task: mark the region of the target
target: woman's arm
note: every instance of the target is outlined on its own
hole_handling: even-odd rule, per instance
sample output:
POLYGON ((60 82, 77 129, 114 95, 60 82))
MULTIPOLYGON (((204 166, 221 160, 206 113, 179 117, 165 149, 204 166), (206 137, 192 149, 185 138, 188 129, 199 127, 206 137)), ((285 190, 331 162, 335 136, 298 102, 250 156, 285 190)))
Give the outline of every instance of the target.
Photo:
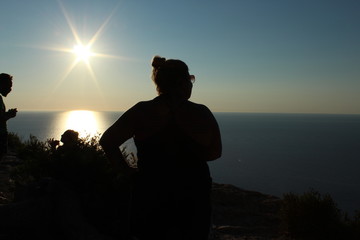
POLYGON ((201 154, 200 158, 204 159, 204 161, 212 161, 217 159, 221 157, 222 151, 222 144, 220 130, 217 122, 214 116, 210 110, 204 105, 200 104, 195 104, 191 103, 184 111, 180 112, 179 117, 179 124, 183 126, 184 131, 192 138, 202 147, 201 154))
POLYGON ((124 142, 133 137, 136 121, 136 111, 133 106, 133 108, 124 113, 111 127, 106 130, 100 139, 100 143, 107 157, 110 161, 114 168, 122 172, 127 172, 130 168, 125 160, 125 159, 121 152, 120 147, 124 142))
POLYGON ((212 161, 217 159, 221 157, 222 153, 222 144, 220 130, 217 122, 215 118, 211 112, 210 111, 211 116, 210 119, 211 123, 210 123, 212 134, 212 138, 211 143, 208 149, 208 161, 212 161))

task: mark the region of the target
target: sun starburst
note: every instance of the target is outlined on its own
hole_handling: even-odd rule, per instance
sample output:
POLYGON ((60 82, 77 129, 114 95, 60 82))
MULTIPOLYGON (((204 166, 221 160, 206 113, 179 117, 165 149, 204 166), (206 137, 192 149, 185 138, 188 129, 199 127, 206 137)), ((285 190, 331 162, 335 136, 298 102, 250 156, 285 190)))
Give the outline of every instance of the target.
POLYGON ((86 63, 90 63, 89 62, 90 57, 95 55, 91 50, 90 45, 88 45, 78 44, 74 46, 72 51, 76 57, 76 60, 77 62, 82 61, 86 63))
POLYGON ((83 41, 80 37, 78 32, 74 24, 64 6, 60 0, 58 2, 61 10, 74 39, 73 46, 72 48, 45 48, 49 50, 62 52, 72 54, 74 55, 74 59, 67 69, 64 75, 58 83, 55 89, 64 81, 77 65, 81 64, 85 65, 94 82, 98 85, 96 77, 92 67, 90 63, 91 58, 97 57, 106 58, 110 58, 123 60, 127 58, 119 56, 110 55, 102 53, 94 52, 93 47, 104 31, 109 22, 116 11, 119 5, 113 9, 112 13, 109 15, 96 31, 88 42, 83 41))
MULTIPOLYGON (((75 58, 70 62, 68 66, 56 81, 53 88, 48 96, 51 97, 55 95, 59 88, 65 81, 76 67, 85 67, 85 69, 78 68, 79 72, 85 70, 90 76, 88 79, 93 82, 94 86, 96 87, 99 98, 104 100, 105 96, 101 88, 98 80, 91 64, 99 64, 99 61, 93 62, 91 61, 95 58, 104 58, 125 61, 133 61, 135 60, 127 57, 112 55, 104 53, 100 53, 96 51, 96 44, 104 32, 108 24, 115 14, 120 6, 121 2, 118 2, 118 5, 114 7, 108 16, 100 24, 98 28, 95 28, 94 35, 88 35, 89 32, 86 33, 87 38, 83 38, 78 32, 75 24, 76 22, 70 16, 62 2, 62 0, 57 0, 58 4, 64 18, 71 33, 72 38, 65 37, 70 41, 70 45, 66 46, 59 46, 53 47, 44 45, 40 46, 32 46, 34 47, 50 51, 54 51, 71 55, 75 58)), ((84 30, 83 26, 80 27, 84 30)))

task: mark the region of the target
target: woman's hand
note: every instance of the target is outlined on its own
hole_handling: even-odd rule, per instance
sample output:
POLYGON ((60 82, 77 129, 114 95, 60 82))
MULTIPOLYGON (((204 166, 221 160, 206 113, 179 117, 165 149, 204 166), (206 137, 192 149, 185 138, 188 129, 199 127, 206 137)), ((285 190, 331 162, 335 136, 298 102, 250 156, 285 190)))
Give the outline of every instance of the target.
POLYGON ((14 118, 15 117, 17 113, 17 109, 15 108, 11 109, 10 108, 7 112, 9 118, 14 118))
POLYGON ((56 140, 53 138, 49 139, 48 138, 48 142, 50 146, 52 149, 56 149, 57 146, 59 146, 60 142, 59 140, 56 140))

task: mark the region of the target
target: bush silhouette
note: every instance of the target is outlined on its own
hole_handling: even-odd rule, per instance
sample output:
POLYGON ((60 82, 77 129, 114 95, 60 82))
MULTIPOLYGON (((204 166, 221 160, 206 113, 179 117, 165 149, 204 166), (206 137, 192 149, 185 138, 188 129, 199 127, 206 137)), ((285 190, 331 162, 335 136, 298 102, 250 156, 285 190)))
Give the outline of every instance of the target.
MULTIPOLYGON (((43 142, 32 136, 26 141, 21 141, 16 134, 11 134, 11 140, 12 148, 16 153, 20 163, 12 169, 11 178, 15 186, 14 202, 25 201, 34 197, 39 198, 55 195, 47 189, 50 182, 61 183, 61 186, 65 186, 78 199, 81 204, 79 209, 90 224, 100 231, 119 238, 126 232, 127 217, 129 200, 129 179, 114 171, 99 144, 99 136, 80 138, 77 148, 69 151, 58 151, 51 146, 50 140, 43 142)), ((125 158, 132 163, 136 160, 134 155, 126 152, 126 149, 122 149, 125 158)))
POLYGON ((281 227, 283 231, 288 232, 291 236, 309 239, 338 239, 339 236, 342 230, 342 214, 329 194, 322 195, 318 192, 314 190, 311 190, 301 195, 298 195, 291 193, 284 194, 283 198, 283 202, 281 210, 281 215, 282 223, 281 227))

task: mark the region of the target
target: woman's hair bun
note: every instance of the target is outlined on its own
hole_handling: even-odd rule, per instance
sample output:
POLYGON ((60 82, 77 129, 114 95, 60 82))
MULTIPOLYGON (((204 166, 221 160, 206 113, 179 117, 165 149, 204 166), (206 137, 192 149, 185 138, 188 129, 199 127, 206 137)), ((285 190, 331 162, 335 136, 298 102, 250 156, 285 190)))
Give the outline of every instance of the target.
POLYGON ((153 66, 156 70, 157 69, 164 65, 166 61, 166 58, 161 57, 159 56, 155 56, 152 61, 152 68, 153 66))

